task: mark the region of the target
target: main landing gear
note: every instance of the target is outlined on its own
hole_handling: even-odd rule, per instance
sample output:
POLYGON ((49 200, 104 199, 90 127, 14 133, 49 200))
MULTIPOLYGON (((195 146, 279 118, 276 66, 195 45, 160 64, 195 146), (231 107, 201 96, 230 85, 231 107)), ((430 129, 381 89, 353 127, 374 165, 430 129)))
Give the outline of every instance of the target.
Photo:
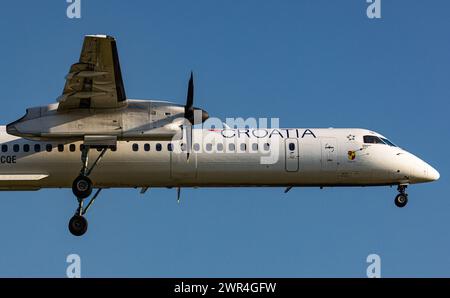
POLYGON ((397 207, 401 208, 406 206, 408 201, 408 195, 406 192, 407 185, 399 185, 398 188, 399 193, 395 198, 394 202, 397 207))
POLYGON ((74 216, 70 219, 68 227, 69 227, 69 231, 75 236, 81 236, 86 233, 88 226, 88 222, 84 216, 93 203, 100 193, 102 189, 100 188, 99 188, 89 202, 86 207, 83 207, 84 199, 82 198, 77 198, 78 200, 78 207, 76 211, 74 216))
POLYGON ((109 146, 96 147, 101 149, 101 152, 90 168, 88 168, 88 154, 90 149, 90 145, 82 145, 81 155, 82 167, 79 176, 73 181, 72 190, 78 201, 78 207, 74 216, 70 219, 68 227, 71 233, 76 236, 81 236, 86 233, 88 226, 88 222, 84 216, 101 191, 101 188, 97 189, 94 195, 90 200, 86 207, 83 207, 84 201, 87 198, 92 194, 93 186, 91 179, 88 177, 104 155, 109 147, 109 146))

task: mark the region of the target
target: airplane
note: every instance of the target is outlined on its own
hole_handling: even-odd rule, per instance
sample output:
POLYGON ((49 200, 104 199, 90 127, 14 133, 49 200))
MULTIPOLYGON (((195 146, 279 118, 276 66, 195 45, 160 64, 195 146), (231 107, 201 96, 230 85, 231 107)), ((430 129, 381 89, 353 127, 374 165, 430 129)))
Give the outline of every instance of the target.
POLYGON ((70 67, 62 94, 55 103, 44 106, 28 108, 23 117, 5 126, 0 126, 0 190, 38 190, 44 188, 71 188, 78 202, 78 208, 69 222, 69 231, 77 237, 86 233, 88 226, 85 214, 104 188, 141 188, 143 194, 147 189, 157 187, 176 188, 178 202, 182 187, 284 187, 287 193, 292 187, 377 186, 397 186, 398 193, 393 201, 397 207, 405 207, 408 201, 407 185, 438 180, 440 176, 437 170, 419 158, 399 147, 381 134, 367 129, 351 128, 232 128, 224 123, 221 127, 206 125, 210 118, 206 111, 193 106, 194 92, 193 74, 189 79, 186 105, 166 101, 130 99, 126 97, 115 38, 105 35, 86 35, 84 41, 79 61, 70 67), (83 201, 91 197, 86 206, 83 201))

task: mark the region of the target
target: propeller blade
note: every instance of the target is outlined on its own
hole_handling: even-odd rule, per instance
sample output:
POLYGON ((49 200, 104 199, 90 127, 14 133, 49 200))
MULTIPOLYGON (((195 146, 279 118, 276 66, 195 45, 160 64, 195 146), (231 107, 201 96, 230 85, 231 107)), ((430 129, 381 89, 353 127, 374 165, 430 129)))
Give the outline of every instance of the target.
POLYGON ((189 161, 189 156, 191 151, 192 145, 192 124, 193 126, 195 120, 194 117, 194 109, 193 105, 194 97, 194 84, 193 73, 191 70, 190 80, 189 78, 187 96, 185 108, 184 118, 188 120, 189 122, 190 123, 185 125, 186 135, 186 142, 187 158, 189 161))
POLYGON ((194 99, 194 89, 193 72, 191 72, 191 75, 189 80, 188 87, 187 98, 185 108, 185 118, 189 120, 192 124, 193 121, 194 113, 193 103, 194 99))

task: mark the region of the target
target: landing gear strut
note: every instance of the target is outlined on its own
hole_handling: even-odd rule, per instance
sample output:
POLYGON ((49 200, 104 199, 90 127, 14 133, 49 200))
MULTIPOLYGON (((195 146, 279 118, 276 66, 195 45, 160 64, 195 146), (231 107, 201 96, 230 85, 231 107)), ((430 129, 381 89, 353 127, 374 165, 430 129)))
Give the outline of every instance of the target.
POLYGON ((100 147, 102 150, 100 154, 94 162, 90 168, 88 168, 88 154, 90 149, 90 145, 82 145, 81 152, 81 157, 82 167, 79 176, 73 181, 72 188, 73 193, 76 197, 78 201, 78 207, 76 211, 74 216, 70 219, 68 227, 71 233, 76 236, 82 236, 86 232, 88 227, 88 223, 84 215, 88 210, 99 194, 102 189, 100 188, 98 189, 85 208, 83 206, 84 200, 91 195, 93 190, 93 186, 92 182, 88 176, 89 176, 95 167, 104 155, 109 147, 105 146, 100 147))
POLYGON ((397 207, 401 208, 406 206, 408 201, 408 195, 406 192, 407 185, 399 185, 398 188, 399 193, 395 198, 394 202, 397 207))

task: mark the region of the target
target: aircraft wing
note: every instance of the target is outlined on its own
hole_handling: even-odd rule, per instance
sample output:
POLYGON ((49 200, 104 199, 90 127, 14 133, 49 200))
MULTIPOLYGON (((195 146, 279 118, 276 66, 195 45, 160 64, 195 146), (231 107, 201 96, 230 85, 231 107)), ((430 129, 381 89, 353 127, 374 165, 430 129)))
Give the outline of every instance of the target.
POLYGON ((66 79, 63 93, 58 99, 59 105, 58 110, 79 109, 92 108, 90 109, 116 108, 125 105, 126 98, 115 39, 113 37, 102 35, 89 35, 85 37, 80 57, 79 62, 72 65, 66 79))

